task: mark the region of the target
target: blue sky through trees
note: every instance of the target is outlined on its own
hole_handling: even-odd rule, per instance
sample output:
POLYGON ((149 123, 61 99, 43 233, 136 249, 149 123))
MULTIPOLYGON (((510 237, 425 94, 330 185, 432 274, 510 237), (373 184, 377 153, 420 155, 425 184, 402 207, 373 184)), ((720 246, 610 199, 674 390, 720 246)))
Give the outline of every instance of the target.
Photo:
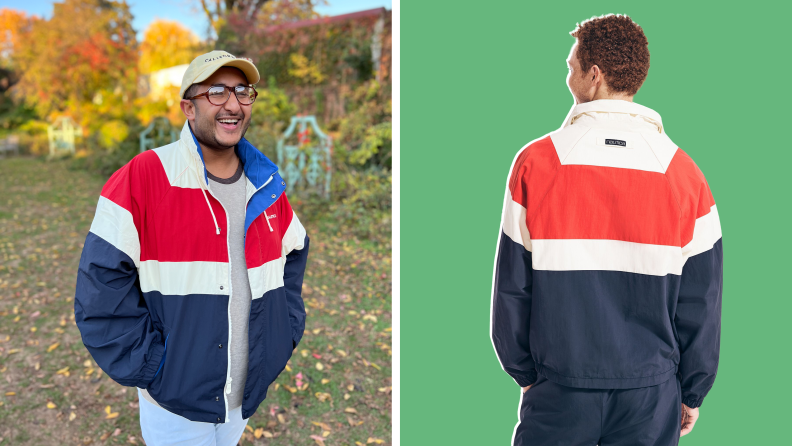
MULTIPOLYGON (((194 32, 203 40, 207 37, 209 29, 208 21, 200 6, 199 0, 127 0, 134 18, 133 25, 138 34, 138 40, 142 39, 143 32, 154 19, 158 18, 178 21, 194 32)), ((328 0, 329 5, 317 7, 316 10, 321 14, 331 16, 381 7, 392 9, 392 0, 328 0)), ((2 0, 0 6, 20 10, 47 18, 51 17, 53 0, 2 0)))

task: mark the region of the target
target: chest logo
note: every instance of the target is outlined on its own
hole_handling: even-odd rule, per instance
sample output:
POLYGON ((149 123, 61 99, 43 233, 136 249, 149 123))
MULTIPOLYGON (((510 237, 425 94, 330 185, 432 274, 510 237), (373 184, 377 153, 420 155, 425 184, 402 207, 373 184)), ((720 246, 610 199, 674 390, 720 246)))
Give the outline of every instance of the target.
POLYGON ((626 147, 627 145, 626 141, 617 139, 605 139, 605 145, 610 145, 615 146, 626 147))

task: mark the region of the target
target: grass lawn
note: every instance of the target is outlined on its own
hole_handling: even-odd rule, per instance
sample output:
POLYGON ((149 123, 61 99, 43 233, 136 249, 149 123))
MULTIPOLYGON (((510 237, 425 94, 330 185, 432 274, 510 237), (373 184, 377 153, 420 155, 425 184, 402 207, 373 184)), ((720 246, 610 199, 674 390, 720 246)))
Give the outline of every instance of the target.
MULTIPOLYGON (((101 188, 106 179, 78 170, 70 170, 68 161, 47 162, 33 157, 0 158, 0 445, 86 445, 144 444, 139 429, 137 391, 133 388, 120 386, 100 371, 83 345, 74 321, 73 300, 78 263, 84 241, 90 227, 101 188)), ((306 333, 282 375, 271 385, 268 396, 250 420, 241 445, 359 445, 391 443, 391 234, 385 231, 374 240, 359 240, 349 234, 333 233, 320 217, 312 221, 301 218, 312 240, 303 292, 307 312, 306 333)), ((297 214, 301 215, 300 201, 290 197, 297 214)))

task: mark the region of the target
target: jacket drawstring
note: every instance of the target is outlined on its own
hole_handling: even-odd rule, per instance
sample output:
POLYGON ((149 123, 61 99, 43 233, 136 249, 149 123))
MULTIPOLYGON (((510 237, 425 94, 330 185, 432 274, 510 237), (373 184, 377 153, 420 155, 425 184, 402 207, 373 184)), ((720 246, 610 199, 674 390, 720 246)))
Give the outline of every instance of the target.
POLYGON ((269 228, 270 232, 273 232, 273 229, 269 221, 269 217, 270 218, 266 213, 266 209, 264 212, 265 219, 269 228))
POLYGON ((195 173, 197 177, 204 197, 213 219, 216 230, 216 234, 219 235, 220 233, 220 229, 218 224, 216 218, 205 191, 203 182, 198 174, 198 170, 196 168, 195 173))

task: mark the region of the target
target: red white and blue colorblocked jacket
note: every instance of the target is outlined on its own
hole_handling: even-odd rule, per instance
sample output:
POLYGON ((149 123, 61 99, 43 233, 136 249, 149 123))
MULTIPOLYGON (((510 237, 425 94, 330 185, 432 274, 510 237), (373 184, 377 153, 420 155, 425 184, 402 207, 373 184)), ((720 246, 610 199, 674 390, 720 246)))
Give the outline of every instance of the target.
POLYGON ((560 385, 583 388, 635 388, 655 385, 677 376, 681 383, 683 403, 693 408, 700 406, 715 380, 719 357, 723 268, 722 236, 717 207, 705 177, 689 155, 668 139, 658 113, 635 103, 618 100, 598 100, 574 106, 562 128, 525 146, 516 156, 509 175, 495 265, 490 335, 503 369, 522 387, 534 383, 538 373, 560 385))
MULTIPOLYGON (((83 342, 99 366, 119 384, 144 388, 163 408, 193 421, 220 423, 229 421, 225 388, 229 377, 229 297, 232 291, 226 211, 210 189, 201 151, 187 122, 177 142, 139 154, 111 176, 103 188, 80 261, 75 295, 75 317, 83 342)), ((274 164, 244 138, 235 147, 246 176, 245 258, 252 297, 249 324, 249 351, 247 379, 243 393, 242 416, 249 419, 266 396, 268 387, 281 372, 303 334, 306 315, 301 290, 310 240, 284 194, 285 186, 274 164)))

